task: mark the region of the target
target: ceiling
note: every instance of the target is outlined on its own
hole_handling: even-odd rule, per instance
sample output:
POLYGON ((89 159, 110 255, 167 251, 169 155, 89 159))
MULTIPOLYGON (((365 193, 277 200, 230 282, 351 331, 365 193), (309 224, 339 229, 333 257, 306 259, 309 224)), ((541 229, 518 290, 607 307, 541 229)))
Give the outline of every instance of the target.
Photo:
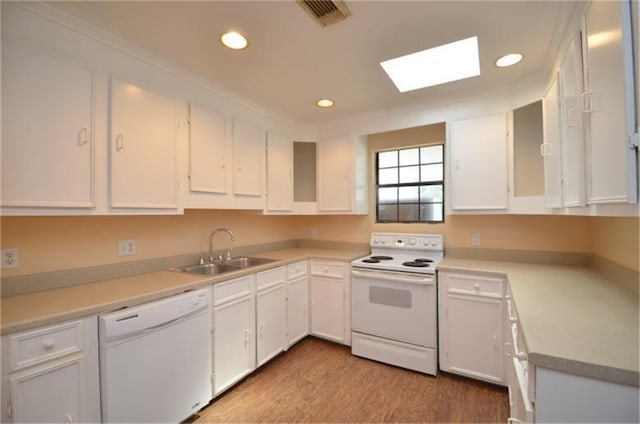
POLYGON ((550 70, 558 40, 562 35, 574 3, 570 1, 380 1, 346 0, 352 15, 343 21, 326 27, 319 26, 294 0, 235 1, 97 1, 51 2, 53 6, 105 30, 259 105, 292 120, 303 122, 326 121, 435 101, 455 101, 477 96, 481 93, 506 87, 519 80, 550 70), (479 37, 481 76, 400 94, 378 62, 472 36, 479 37), (243 51, 231 51, 218 42, 220 34, 231 29, 238 30, 249 38, 249 48, 243 51), (497 57, 510 52, 524 53, 524 60, 512 68, 498 68, 493 64, 497 57), (327 97, 334 99, 336 103, 332 110, 315 107, 315 100, 327 97))

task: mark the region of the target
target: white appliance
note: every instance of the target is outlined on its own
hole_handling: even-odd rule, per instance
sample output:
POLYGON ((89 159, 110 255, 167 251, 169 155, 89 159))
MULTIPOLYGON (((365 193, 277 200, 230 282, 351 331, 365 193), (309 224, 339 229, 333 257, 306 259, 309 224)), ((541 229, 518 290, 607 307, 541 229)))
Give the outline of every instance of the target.
POLYGON ((445 254, 442 235, 422 234, 371 233, 371 254, 351 262, 352 334, 352 354, 433 375, 437 375, 437 293, 436 266, 445 254))
POLYGON ((211 295, 210 288, 189 292, 146 304, 101 315, 99 323, 102 422, 181 422, 206 405, 212 397, 211 374, 210 311, 211 295))

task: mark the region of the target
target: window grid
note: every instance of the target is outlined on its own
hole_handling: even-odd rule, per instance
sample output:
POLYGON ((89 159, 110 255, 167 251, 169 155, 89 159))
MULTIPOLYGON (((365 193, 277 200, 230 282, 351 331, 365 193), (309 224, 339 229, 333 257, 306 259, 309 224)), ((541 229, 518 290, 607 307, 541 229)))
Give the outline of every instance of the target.
POLYGON ((414 147, 376 153, 376 222, 431 223, 444 223, 444 144, 439 144, 414 147), (381 173, 386 173, 385 183, 380 182, 381 173), (381 165, 380 154, 385 155, 385 164, 381 165), (417 158, 411 158, 411 150, 416 150, 417 158), (413 176, 406 178, 408 172, 413 172, 413 176), (395 191, 395 195, 389 197, 388 193, 395 191), (381 191, 387 193, 381 200, 381 191), (433 165, 440 165, 439 169, 433 165), (438 178, 434 178, 434 171, 438 178), (427 174, 430 168, 431 175, 427 174), (405 170, 405 178, 402 177, 405 170), (437 157, 432 156, 435 152, 437 157), (402 159, 404 153, 404 164, 402 159))

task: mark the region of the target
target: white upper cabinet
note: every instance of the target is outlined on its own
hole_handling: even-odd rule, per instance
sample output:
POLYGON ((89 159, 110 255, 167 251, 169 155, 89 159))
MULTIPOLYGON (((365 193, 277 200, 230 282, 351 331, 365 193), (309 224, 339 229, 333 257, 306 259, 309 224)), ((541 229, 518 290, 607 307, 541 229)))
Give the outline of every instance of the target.
POLYGON ((318 171, 318 211, 322 213, 344 213, 367 214, 367 156, 366 137, 339 137, 341 138, 328 139, 317 143, 318 171))
POLYGON ((293 139, 270 131, 267 134, 267 193, 266 208, 268 212, 289 212, 293 210, 293 139))
POLYGON ((595 1, 590 4, 585 17, 584 32, 583 36, 585 56, 584 72, 585 82, 584 104, 587 127, 587 165, 590 177, 587 183, 587 200, 589 204, 632 202, 637 202, 637 148, 630 148, 631 137, 637 130, 633 73, 633 57, 631 15, 631 1, 595 1))
POLYGON ((584 128, 580 104, 582 83, 581 68, 582 63, 579 36, 577 35, 570 42, 568 48, 564 54, 559 74, 560 79, 561 107, 560 119, 562 155, 562 184, 563 206, 585 206, 584 133, 584 128))
POLYGON ((189 137, 189 190, 197 192, 214 193, 223 194, 227 193, 227 176, 226 167, 229 160, 226 154, 225 132, 226 122, 224 115, 191 103, 189 111, 190 132, 189 137))
POLYGON ((258 197, 262 198, 264 194, 264 164, 265 134, 264 130, 250 123, 238 120, 233 120, 233 193, 236 195, 258 197))
POLYGON ((110 144, 111 170, 111 208, 142 208, 177 209, 176 134, 176 109, 174 101, 158 94, 134 85, 111 79, 111 121, 110 144))
POLYGON ((541 151, 544 159, 545 193, 546 200, 545 205, 549 208, 557 208, 562 206, 562 147, 560 135, 560 98, 558 78, 554 78, 543 99, 543 107, 544 139, 541 151))
POLYGON ((507 186, 507 175, 508 171, 507 156, 506 114, 500 114, 492 116, 451 122, 450 129, 451 155, 451 182, 450 186, 451 200, 451 209, 456 210, 494 210, 507 209, 508 205, 507 186))
POLYGON ((92 71, 75 63, 2 39, 2 194, 1 203, 3 207, 50 208, 90 208, 94 207, 93 180, 93 100, 94 87, 92 71))

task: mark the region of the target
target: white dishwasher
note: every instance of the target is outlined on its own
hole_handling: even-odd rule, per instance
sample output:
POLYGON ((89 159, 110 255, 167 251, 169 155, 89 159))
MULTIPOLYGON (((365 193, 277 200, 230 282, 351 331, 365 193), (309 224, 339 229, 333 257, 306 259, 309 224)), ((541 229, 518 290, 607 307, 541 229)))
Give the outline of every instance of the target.
POLYGON ((130 308, 124 309, 101 315, 99 321, 101 392, 102 422, 180 422, 204 407, 212 399, 211 372, 210 310, 211 296, 210 289, 200 289, 130 308))

